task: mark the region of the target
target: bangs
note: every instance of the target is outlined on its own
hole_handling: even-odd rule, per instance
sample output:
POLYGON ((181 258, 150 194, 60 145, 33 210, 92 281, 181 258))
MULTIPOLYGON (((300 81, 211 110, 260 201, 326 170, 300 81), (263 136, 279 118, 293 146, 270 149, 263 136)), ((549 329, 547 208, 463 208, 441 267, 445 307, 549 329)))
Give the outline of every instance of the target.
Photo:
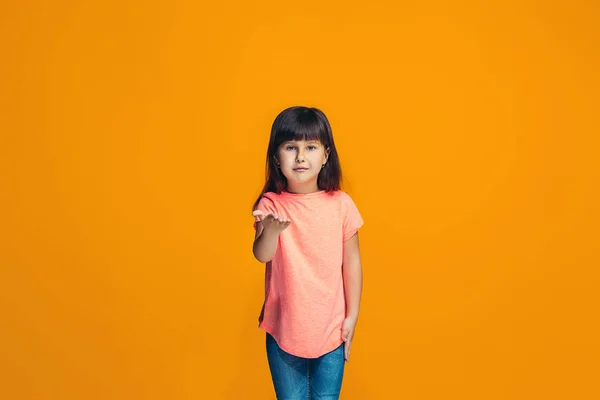
POLYGON ((279 140, 276 140, 280 143, 291 140, 296 141, 305 140, 303 141, 317 140, 326 145, 328 144, 327 136, 328 137, 327 127, 320 119, 317 115, 312 112, 308 112, 295 115, 292 118, 285 118, 281 125, 277 136, 279 140))

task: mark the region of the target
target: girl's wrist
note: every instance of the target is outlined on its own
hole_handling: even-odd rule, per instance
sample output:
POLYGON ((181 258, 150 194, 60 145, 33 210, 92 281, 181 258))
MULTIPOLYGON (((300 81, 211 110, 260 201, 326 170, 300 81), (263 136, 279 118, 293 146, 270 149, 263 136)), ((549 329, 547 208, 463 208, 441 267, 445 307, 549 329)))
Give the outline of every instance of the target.
POLYGON ((276 237, 279 235, 281 231, 280 232, 277 228, 269 227, 265 227, 263 233, 267 235, 269 237, 276 237))
POLYGON ((352 313, 348 313, 346 316, 347 319, 351 319, 355 321, 357 321, 358 317, 358 312, 350 312, 352 313))

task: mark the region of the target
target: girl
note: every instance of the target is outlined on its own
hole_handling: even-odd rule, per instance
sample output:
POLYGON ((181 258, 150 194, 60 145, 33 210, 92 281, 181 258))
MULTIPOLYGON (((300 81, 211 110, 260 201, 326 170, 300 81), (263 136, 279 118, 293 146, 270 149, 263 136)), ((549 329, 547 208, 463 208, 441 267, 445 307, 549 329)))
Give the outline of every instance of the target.
POLYGON ((338 399, 341 390, 345 361, 349 361, 349 355, 358 316, 362 285, 362 271, 357 230, 364 224, 361 216, 350 196, 340 189, 341 169, 328 118, 319 109, 296 106, 282 111, 276 118, 272 126, 266 161, 266 183, 253 208, 255 236, 252 252, 257 260, 266 263, 265 282, 265 298, 259 318, 259 327, 266 332, 266 352, 275 391, 278 399, 338 399))

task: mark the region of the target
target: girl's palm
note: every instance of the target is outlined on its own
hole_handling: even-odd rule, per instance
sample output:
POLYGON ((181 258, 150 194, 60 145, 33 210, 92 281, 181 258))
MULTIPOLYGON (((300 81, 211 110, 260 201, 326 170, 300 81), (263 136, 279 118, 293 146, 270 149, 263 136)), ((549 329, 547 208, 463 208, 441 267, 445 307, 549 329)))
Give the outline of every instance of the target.
POLYGON ((260 220, 263 225, 264 229, 270 230, 274 229, 280 232, 284 230, 291 224, 291 220, 289 218, 285 218, 276 214, 271 213, 265 214, 262 210, 257 210, 252 213, 253 216, 259 216, 260 220))

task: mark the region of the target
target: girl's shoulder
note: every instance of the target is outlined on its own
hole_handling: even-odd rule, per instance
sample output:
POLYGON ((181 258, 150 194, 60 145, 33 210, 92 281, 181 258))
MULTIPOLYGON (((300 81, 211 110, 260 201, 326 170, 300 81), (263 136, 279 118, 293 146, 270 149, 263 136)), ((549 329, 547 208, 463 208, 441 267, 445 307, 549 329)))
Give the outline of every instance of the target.
POLYGON ((333 197, 334 197, 343 203, 352 202, 352 198, 351 197, 348 193, 343 190, 339 189, 341 190, 338 190, 333 193, 333 197))
POLYGON ((340 189, 340 190, 335 191, 335 195, 341 198, 348 199, 346 198, 350 198, 350 195, 346 192, 345 191, 340 189))
POLYGON ((275 202, 279 201, 282 197, 282 195, 270 191, 268 192, 263 193, 261 200, 261 201, 265 201, 275 202))

